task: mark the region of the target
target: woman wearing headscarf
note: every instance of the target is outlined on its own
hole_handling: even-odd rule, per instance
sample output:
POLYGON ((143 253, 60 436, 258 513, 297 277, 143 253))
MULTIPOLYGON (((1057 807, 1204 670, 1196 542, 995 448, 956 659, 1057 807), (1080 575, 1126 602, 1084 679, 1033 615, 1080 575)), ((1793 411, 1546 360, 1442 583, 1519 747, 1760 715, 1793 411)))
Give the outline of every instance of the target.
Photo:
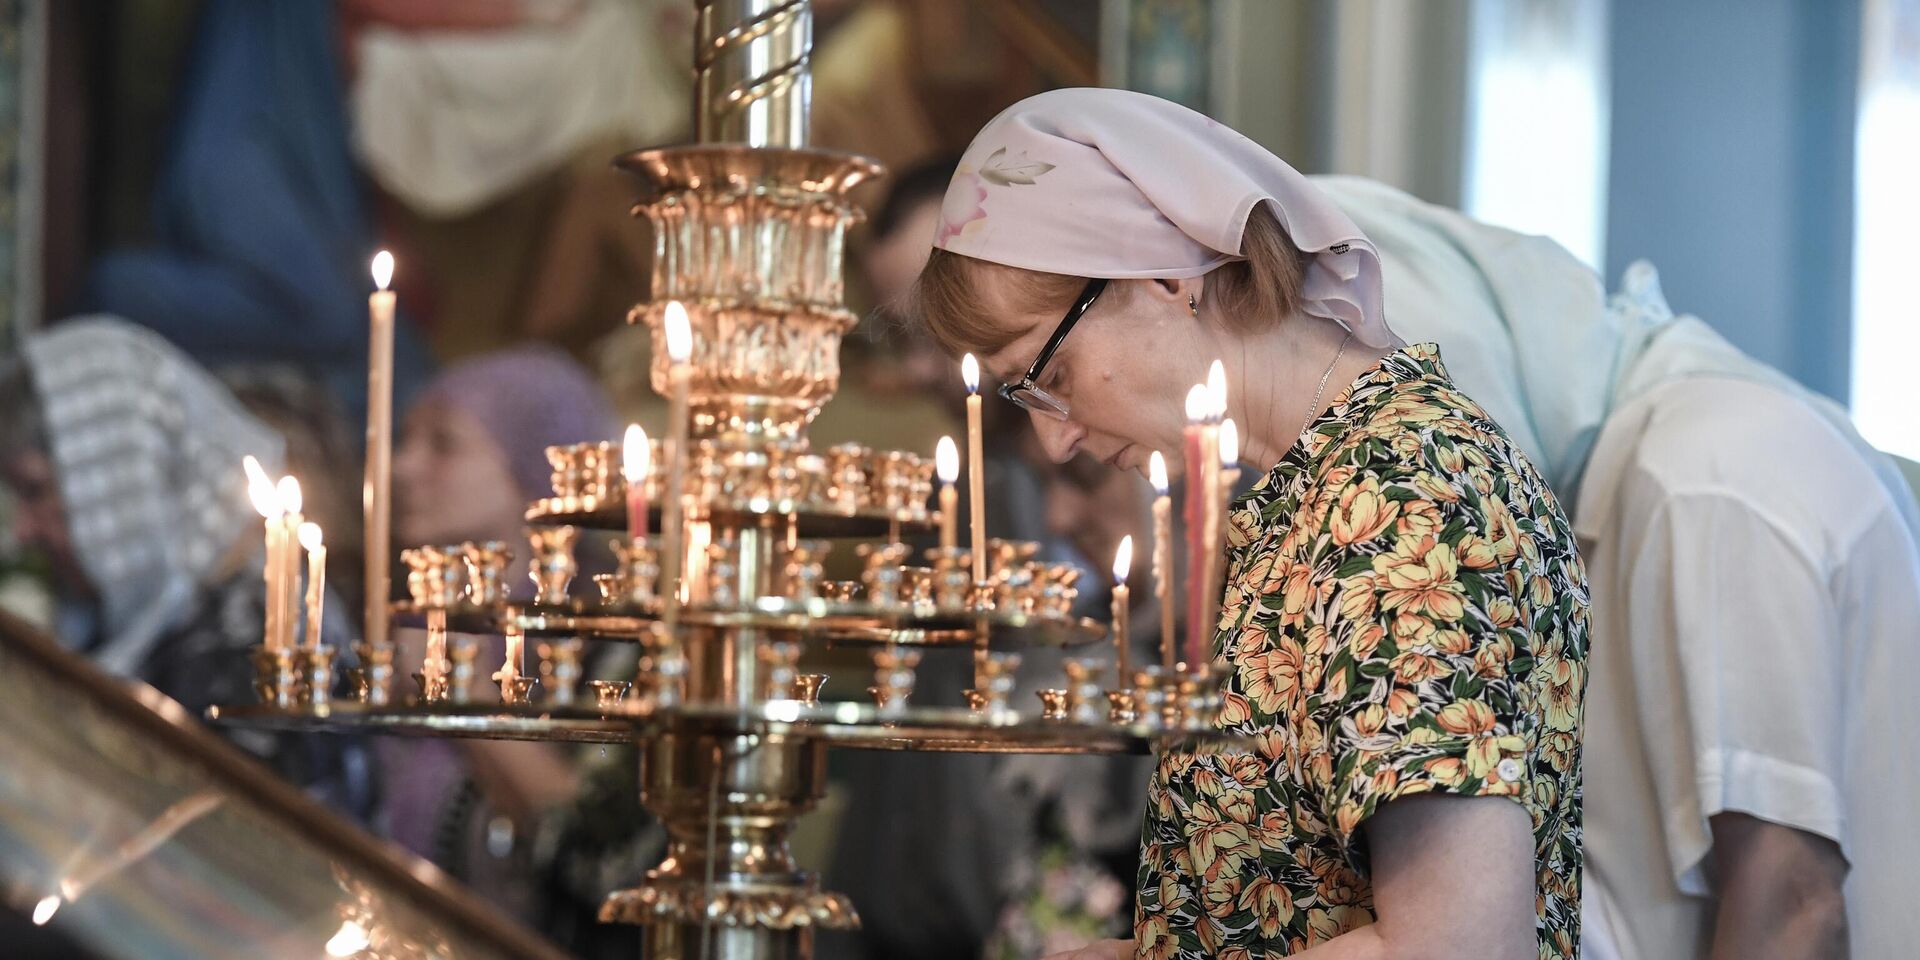
MULTIPOLYGON (((260 643, 265 588, 259 572, 260 528, 247 496, 242 459, 251 454, 271 471, 283 467, 283 438, 249 415, 222 384, 157 334, 113 317, 71 319, 25 340, 22 364, 3 379, 5 435, 0 465, 16 496, 15 534, 21 543, 45 552, 55 573, 61 601, 56 633, 63 644, 111 673, 145 681, 197 714, 210 705, 254 701, 247 649, 260 643)), ((234 739, 344 811, 365 815, 371 793, 362 762, 348 762, 358 749, 350 740, 247 734, 234 739)), ((330 632, 328 642, 345 650, 345 635, 330 632)), ((336 630, 345 622, 344 611, 325 622, 336 630)))
POLYGON ((1733 347, 1701 321, 1669 310, 1651 264, 1629 266, 1622 291, 1607 299, 1592 271, 1551 241, 1488 226, 1375 183, 1349 178, 1316 179, 1381 251, 1396 331, 1446 344, 1455 377, 1504 425, 1573 510, 1574 525, 1592 574, 1594 639, 1587 711, 1585 954, 1591 960, 1660 958, 1898 956, 1920 940, 1920 917, 1904 906, 1920 844, 1910 819, 1920 788, 1920 707, 1907 682, 1920 662, 1920 528, 1912 495, 1892 464, 1861 439, 1843 410, 1733 347))
MULTIPOLYGON (((582 759, 549 743, 402 741, 380 742, 380 754, 391 783, 383 804, 387 833, 582 956, 632 955, 631 930, 597 925, 592 916, 604 894, 654 858, 662 839, 632 794, 632 754, 596 748, 582 759)), ((578 363, 554 347, 526 346, 485 354, 450 367, 425 387, 404 420, 394 459, 395 537, 402 545, 494 540, 508 542, 516 558, 505 582, 514 593, 530 594, 524 512, 531 501, 550 493, 549 446, 608 439, 614 432, 613 417, 602 389, 578 363)), ((402 634, 403 657, 419 660, 421 637, 402 634)))
POLYGON ((1252 754, 1165 752, 1149 785, 1132 943, 1106 942, 1086 956, 1559 957, 1577 955, 1580 897, 1580 716, 1587 632, 1586 582, 1566 515, 1521 448, 1451 380, 1434 344, 1404 344, 1388 325, 1381 259, 1364 232, 1294 169, 1234 131, 1168 101, 1119 90, 1052 91, 1014 105, 976 135, 947 194, 934 254, 916 286, 916 310, 948 350, 977 352, 1059 461, 1084 453, 1121 469, 1143 469, 1150 452, 1180 450, 1183 395, 1220 359, 1232 384, 1227 411, 1243 428, 1242 458, 1265 475, 1230 510, 1226 590, 1212 652, 1226 662, 1221 727, 1256 744, 1252 754))

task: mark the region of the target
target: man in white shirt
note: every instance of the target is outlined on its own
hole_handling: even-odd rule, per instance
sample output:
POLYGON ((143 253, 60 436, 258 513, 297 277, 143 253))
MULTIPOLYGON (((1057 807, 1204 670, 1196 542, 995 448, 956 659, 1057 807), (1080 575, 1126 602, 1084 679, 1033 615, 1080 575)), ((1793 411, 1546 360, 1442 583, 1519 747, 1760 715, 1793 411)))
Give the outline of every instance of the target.
POLYGON ((1920 699, 1911 689, 1920 670, 1920 513, 1893 467, 1864 444, 1838 409, 1738 351, 1697 320, 1669 313, 1650 266, 1630 267, 1624 292, 1607 304, 1592 274, 1551 242, 1497 230, 1366 181, 1320 181, 1377 243, 1385 261, 1389 320, 1406 338, 1438 341, 1451 373, 1527 450, 1572 510, 1592 585, 1594 607, 1585 739, 1585 955, 1591 959, 1902 957, 1920 944, 1920 912, 1907 904, 1909 882, 1920 869, 1920 699))

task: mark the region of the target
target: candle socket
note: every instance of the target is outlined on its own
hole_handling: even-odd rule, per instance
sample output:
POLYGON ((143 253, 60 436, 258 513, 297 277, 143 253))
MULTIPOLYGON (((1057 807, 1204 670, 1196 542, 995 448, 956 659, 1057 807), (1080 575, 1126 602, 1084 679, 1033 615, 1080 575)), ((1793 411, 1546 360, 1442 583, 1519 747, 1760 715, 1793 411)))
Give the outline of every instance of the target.
POLYGON ((549 701, 557 706, 570 706, 575 702, 578 688, 583 676, 582 656, 585 642, 578 638, 567 638, 541 644, 539 648, 542 660, 541 672, 549 681, 549 701))
POLYGON ((359 679, 355 686, 354 695, 361 702, 371 706, 385 706, 389 704, 391 695, 390 689, 393 675, 394 646, 386 643, 370 643, 363 641, 355 644, 354 650, 361 665, 358 669, 359 679))
POLYGON ((889 647, 875 652, 873 656, 876 684, 872 690, 883 713, 896 714, 906 709, 916 681, 915 670, 922 657, 922 651, 889 647))
POLYGON ((1079 594, 1077 583, 1084 573, 1074 564, 1061 563, 1035 566, 1036 595, 1033 606, 1034 612, 1048 619, 1068 619, 1079 594))
POLYGON ((836 604, 849 604, 855 602, 860 593, 861 585, 858 581, 824 581, 821 585, 821 593, 828 602, 836 604))
POLYGON ((945 610, 967 610, 972 577, 970 566, 970 552, 957 547, 947 546, 928 550, 925 554, 932 564, 933 576, 933 599, 936 607, 945 610))
POLYGON ((1129 690, 1110 690, 1105 692, 1108 705, 1107 719, 1109 723, 1120 725, 1134 724, 1137 714, 1135 693, 1129 690))
POLYGON ((717 609, 731 609, 739 604, 738 586, 740 557, 737 543, 730 533, 707 546, 707 602, 717 609))
POLYGON ((985 713, 991 722, 1005 722, 1018 718, 1010 706, 1010 698, 1016 683, 1016 674, 1022 658, 1016 653, 990 653, 976 661, 981 680, 979 687, 967 692, 969 704, 977 712, 985 713))
POLYGON ((500 700, 503 705, 526 705, 532 702, 531 691, 538 682, 536 678, 515 676, 499 678, 500 692, 500 700))
POLYGON ((303 649, 300 653, 300 666, 303 673, 300 692, 302 702, 315 707, 325 707, 330 705, 332 697, 336 651, 331 645, 322 644, 303 649))
POLYGON ((1069 691, 1065 689, 1050 688, 1034 691, 1042 704, 1041 719, 1048 721, 1065 721, 1069 714, 1069 691))
POLYGON ((476 639, 470 636, 456 636, 450 638, 449 653, 451 660, 450 687, 447 693, 449 699, 456 704, 471 703, 479 648, 476 639))
POLYGON ((766 670, 761 695, 764 700, 786 700, 795 698, 795 689, 798 675, 797 664, 801 651, 799 644, 791 641, 773 641, 761 646, 758 651, 758 658, 766 670))
POLYGON ((657 545, 650 537, 613 538, 609 544, 618 561, 617 572, 611 575, 596 575, 596 584, 604 577, 610 576, 616 587, 614 594, 609 596, 605 587, 602 588, 603 599, 610 603, 623 603, 639 608, 650 607, 657 599, 657 587, 661 569, 657 545))
POLYGON ((1103 691, 1097 678, 1100 671, 1100 664, 1086 660, 1070 659, 1063 664, 1067 682, 1069 716, 1075 723, 1093 725, 1103 722, 1105 711, 1103 707, 1103 691))
POLYGON ((811 673, 796 675, 794 696, 804 705, 813 706, 818 704, 820 690, 828 678, 826 674, 811 673))
POLYGON ((254 689, 261 701, 282 709, 292 709, 301 702, 301 677, 297 652, 291 649, 262 645, 252 648, 251 656, 255 670, 254 689))
POLYGON ((530 527, 526 530, 532 549, 532 563, 529 569, 529 576, 537 588, 536 603, 563 605, 569 601, 569 586, 578 569, 573 550, 578 531, 573 526, 530 527))
POLYGON ((1136 671, 1133 679, 1134 685, 1132 697, 1136 721, 1153 728, 1171 727, 1178 714, 1177 688, 1182 675, 1178 669, 1170 670, 1160 665, 1149 665, 1136 671))
POLYGON ((672 707, 681 703, 685 695, 685 683, 688 665, 685 655, 679 649, 670 647, 641 658, 636 675, 635 692, 652 707, 672 707))
POLYGON ((862 579, 869 602, 875 607, 884 610, 896 610, 905 606, 902 595, 904 577, 900 566, 910 551, 906 545, 897 543, 867 543, 859 545, 857 552, 866 561, 862 579))
POLYGON ((808 539, 777 547, 781 571, 784 595, 791 600, 804 602, 818 599, 824 571, 824 561, 830 551, 831 543, 824 540, 808 539))
POLYGON ((596 708, 604 711, 616 708, 631 686, 631 682, 612 680, 590 680, 587 684, 594 694, 594 703, 596 708))
POLYGON ((490 607, 506 603, 507 598, 506 573, 512 559, 512 554, 506 543, 499 541, 463 543, 461 553, 466 566, 466 598, 470 604, 482 607, 490 607))

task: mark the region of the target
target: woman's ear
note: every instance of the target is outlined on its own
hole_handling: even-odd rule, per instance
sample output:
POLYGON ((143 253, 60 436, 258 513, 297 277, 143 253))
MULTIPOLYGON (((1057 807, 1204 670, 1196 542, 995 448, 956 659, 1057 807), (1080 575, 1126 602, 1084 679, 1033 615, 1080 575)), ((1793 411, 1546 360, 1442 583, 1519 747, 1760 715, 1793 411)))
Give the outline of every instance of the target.
POLYGON ((1202 298, 1204 278, 1161 278, 1152 280, 1143 285, 1146 289, 1147 294, 1178 305, 1183 309, 1194 311, 1202 298))

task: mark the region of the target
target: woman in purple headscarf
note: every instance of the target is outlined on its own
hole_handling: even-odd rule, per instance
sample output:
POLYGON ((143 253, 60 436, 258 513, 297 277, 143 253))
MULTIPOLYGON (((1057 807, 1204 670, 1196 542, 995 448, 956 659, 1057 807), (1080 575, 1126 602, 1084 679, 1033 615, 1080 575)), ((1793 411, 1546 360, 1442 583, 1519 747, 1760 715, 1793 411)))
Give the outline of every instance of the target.
MULTIPOLYGON (((590 767, 550 744, 383 740, 380 747, 390 784, 385 803, 386 830, 393 840, 429 858, 582 955, 595 955, 602 945, 584 941, 609 936, 592 921, 591 910, 616 878, 603 877, 623 864, 642 861, 658 844, 628 785, 606 790, 596 775, 604 767, 619 781, 631 780, 631 765, 599 761, 610 752, 598 751, 590 767), (577 840, 584 857, 572 857, 568 839, 577 840), (611 837, 608 824, 621 824, 625 834, 611 837)), ((451 367, 429 384, 406 416, 394 457, 395 537, 402 545, 498 540, 514 545, 517 562, 507 581, 514 589, 531 589, 525 573, 524 509, 549 488, 548 446, 611 438, 615 421, 601 388, 580 365, 555 348, 528 345, 485 355, 451 367)), ((402 658, 420 659, 420 635, 401 635, 402 658)))

